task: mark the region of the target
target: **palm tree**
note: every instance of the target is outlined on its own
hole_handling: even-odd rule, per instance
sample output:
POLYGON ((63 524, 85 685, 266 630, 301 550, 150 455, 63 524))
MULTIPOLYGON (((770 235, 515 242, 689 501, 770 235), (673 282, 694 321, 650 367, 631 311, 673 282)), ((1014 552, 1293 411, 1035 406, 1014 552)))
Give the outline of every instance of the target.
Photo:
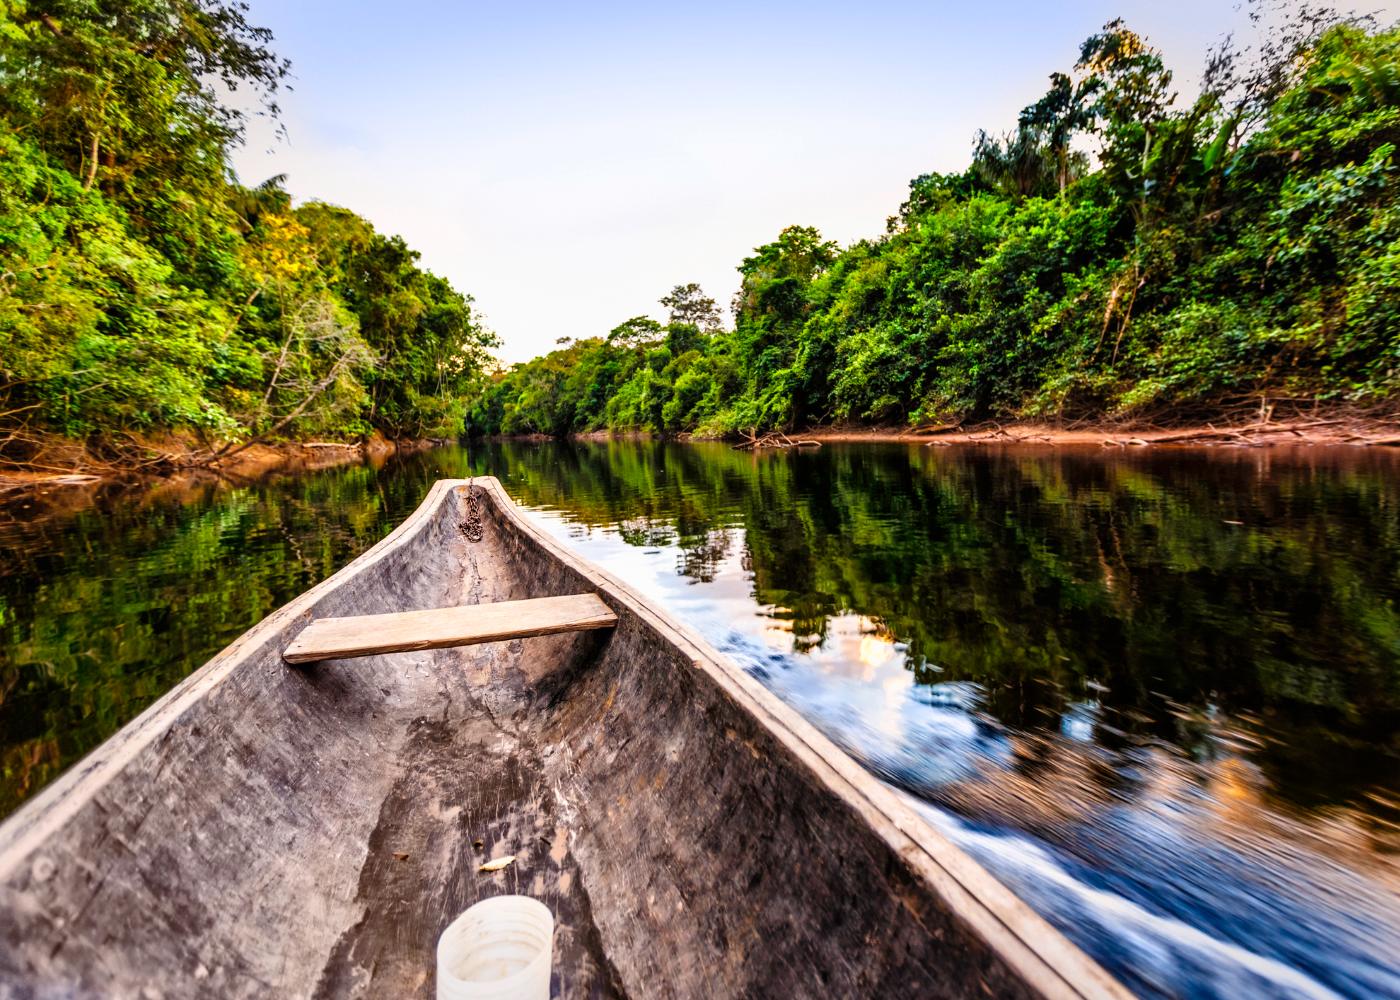
POLYGON ((981 182, 996 191, 1012 197, 1042 196, 1054 192, 1057 178, 1057 162, 1053 151, 1038 128, 1023 126, 999 139, 980 130, 976 138, 971 170, 981 182))
POLYGON ((230 185, 228 200, 229 206, 239 219, 240 231, 245 235, 253 230, 264 215, 283 214, 291 209, 291 195, 283 188, 288 176, 284 173, 279 173, 268 178, 254 188, 247 188, 235 182, 230 185))

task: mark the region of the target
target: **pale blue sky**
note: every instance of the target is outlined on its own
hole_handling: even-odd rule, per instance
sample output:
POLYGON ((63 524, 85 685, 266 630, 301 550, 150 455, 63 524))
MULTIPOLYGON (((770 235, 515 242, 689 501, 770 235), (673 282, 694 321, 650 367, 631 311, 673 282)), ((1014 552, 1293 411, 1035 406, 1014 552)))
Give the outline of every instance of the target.
MULTIPOLYGON (((1019 109, 1043 93, 1049 72, 1071 66, 1081 40, 1118 15, 1163 50, 1184 94, 1190 94, 1207 48, 1242 21, 1232 0, 1021 0, 732 4, 449 3, 444 0, 252 0, 254 18, 275 31, 277 50, 293 60, 294 92, 283 95, 285 142, 257 129, 234 163, 245 182, 285 171, 293 195, 344 204, 419 249, 427 266, 470 294, 504 341, 501 357, 514 362, 552 348, 557 338, 599 335, 631 315, 663 313, 655 301, 677 282, 698 281, 725 306, 736 288, 739 259, 788 224, 809 224, 843 243, 882 232, 914 175, 965 167, 976 129, 1009 129, 1019 109)), ((1375 5, 1392 20, 1400 0, 1375 5)))

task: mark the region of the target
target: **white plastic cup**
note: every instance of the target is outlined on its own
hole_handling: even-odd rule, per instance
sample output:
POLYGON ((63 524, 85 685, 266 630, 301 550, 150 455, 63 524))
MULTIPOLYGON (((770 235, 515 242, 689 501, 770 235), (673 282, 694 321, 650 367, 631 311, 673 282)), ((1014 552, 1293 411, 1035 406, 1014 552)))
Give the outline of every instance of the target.
POLYGON ((553 915, 547 906, 528 896, 500 895, 478 902, 455 919, 441 934, 437 948, 437 1000, 549 1000, 552 962, 553 915))

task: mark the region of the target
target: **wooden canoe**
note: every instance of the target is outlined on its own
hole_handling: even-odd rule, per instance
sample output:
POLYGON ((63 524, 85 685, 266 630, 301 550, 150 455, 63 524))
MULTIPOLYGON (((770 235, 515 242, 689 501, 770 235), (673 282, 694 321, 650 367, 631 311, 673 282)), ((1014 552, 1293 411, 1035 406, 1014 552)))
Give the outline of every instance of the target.
POLYGON ((541 898, 556 915, 554 995, 572 997, 974 997, 1127 998, 1122 986, 761 685, 625 584, 566 550, 519 514, 495 480, 476 479, 483 537, 464 537, 467 482, 439 481, 418 511, 377 546, 246 633, 0 826, 0 997, 431 997, 435 941, 445 926, 475 900, 509 891, 541 898), (614 627, 287 665, 282 657, 312 620, 564 596, 596 593, 614 627), (499 872, 480 869, 505 854, 517 859, 499 872))

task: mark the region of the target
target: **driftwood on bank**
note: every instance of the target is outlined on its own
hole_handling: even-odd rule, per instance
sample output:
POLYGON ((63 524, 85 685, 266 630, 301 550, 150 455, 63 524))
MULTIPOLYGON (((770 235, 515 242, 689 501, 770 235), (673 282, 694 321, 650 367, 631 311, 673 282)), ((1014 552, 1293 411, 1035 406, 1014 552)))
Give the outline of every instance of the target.
POLYGON ((374 437, 363 441, 302 441, 261 443, 257 449, 223 449, 222 442, 171 437, 144 439, 123 432, 108 438, 83 441, 69 439, 53 433, 0 428, 0 484, 9 489, 40 485, 50 486, 80 484, 102 480, 131 480, 207 473, 236 482, 275 467, 289 466, 313 469, 382 452, 418 450, 429 445, 447 443, 440 439, 392 440, 374 437))
MULTIPOLYGON (((986 424, 966 430, 964 437, 966 441, 1013 443, 1033 442, 1048 443, 1054 440, 1053 435, 1035 431, 1009 431, 994 420, 986 424)), ((923 434, 952 434, 963 432, 963 425, 936 425, 930 429, 923 429, 923 434)), ((941 447, 949 446, 954 442, 936 439, 927 441, 924 447, 935 446, 941 447)))
POLYGON ((905 433, 909 436, 919 436, 955 433, 963 429, 963 425, 960 421, 955 423, 949 423, 927 424, 911 428, 905 433))
MULTIPOLYGON (((1308 433, 1324 427, 1333 427, 1348 423, 1343 419, 1319 419, 1284 423, 1271 423, 1266 421, 1240 426, 1217 428, 1212 425, 1178 432, 1165 433, 1141 432, 1152 435, 1120 438, 1109 437, 1104 440, 1104 446, 1182 444, 1224 444, 1248 447, 1263 447, 1265 443, 1262 439, 1272 436, 1289 435, 1296 438, 1305 438, 1308 433)), ((1384 443, 1358 435, 1354 440, 1363 444, 1384 443)))
POLYGON ((1090 423, 1031 425, 1014 423, 1004 426, 994 420, 971 426, 939 425, 917 428, 902 435, 903 439, 919 441, 926 447, 949 447, 955 444, 998 444, 1043 443, 1082 445, 1100 444, 1104 447, 1143 447, 1158 445, 1257 448, 1291 444, 1375 447, 1393 447, 1400 444, 1396 419, 1362 415, 1315 419, 1300 418, 1277 422, 1267 419, 1218 426, 1210 422, 1195 426, 1137 421, 1116 426, 1090 423))
POLYGON ((820 447, 822 442, 809 439, 793 439, 781 432, 771 432, 758 436, 753 429, 745 433, 745 440, 733 446, 733 450, 748 450, 781 449, 812 447, 820 447))

